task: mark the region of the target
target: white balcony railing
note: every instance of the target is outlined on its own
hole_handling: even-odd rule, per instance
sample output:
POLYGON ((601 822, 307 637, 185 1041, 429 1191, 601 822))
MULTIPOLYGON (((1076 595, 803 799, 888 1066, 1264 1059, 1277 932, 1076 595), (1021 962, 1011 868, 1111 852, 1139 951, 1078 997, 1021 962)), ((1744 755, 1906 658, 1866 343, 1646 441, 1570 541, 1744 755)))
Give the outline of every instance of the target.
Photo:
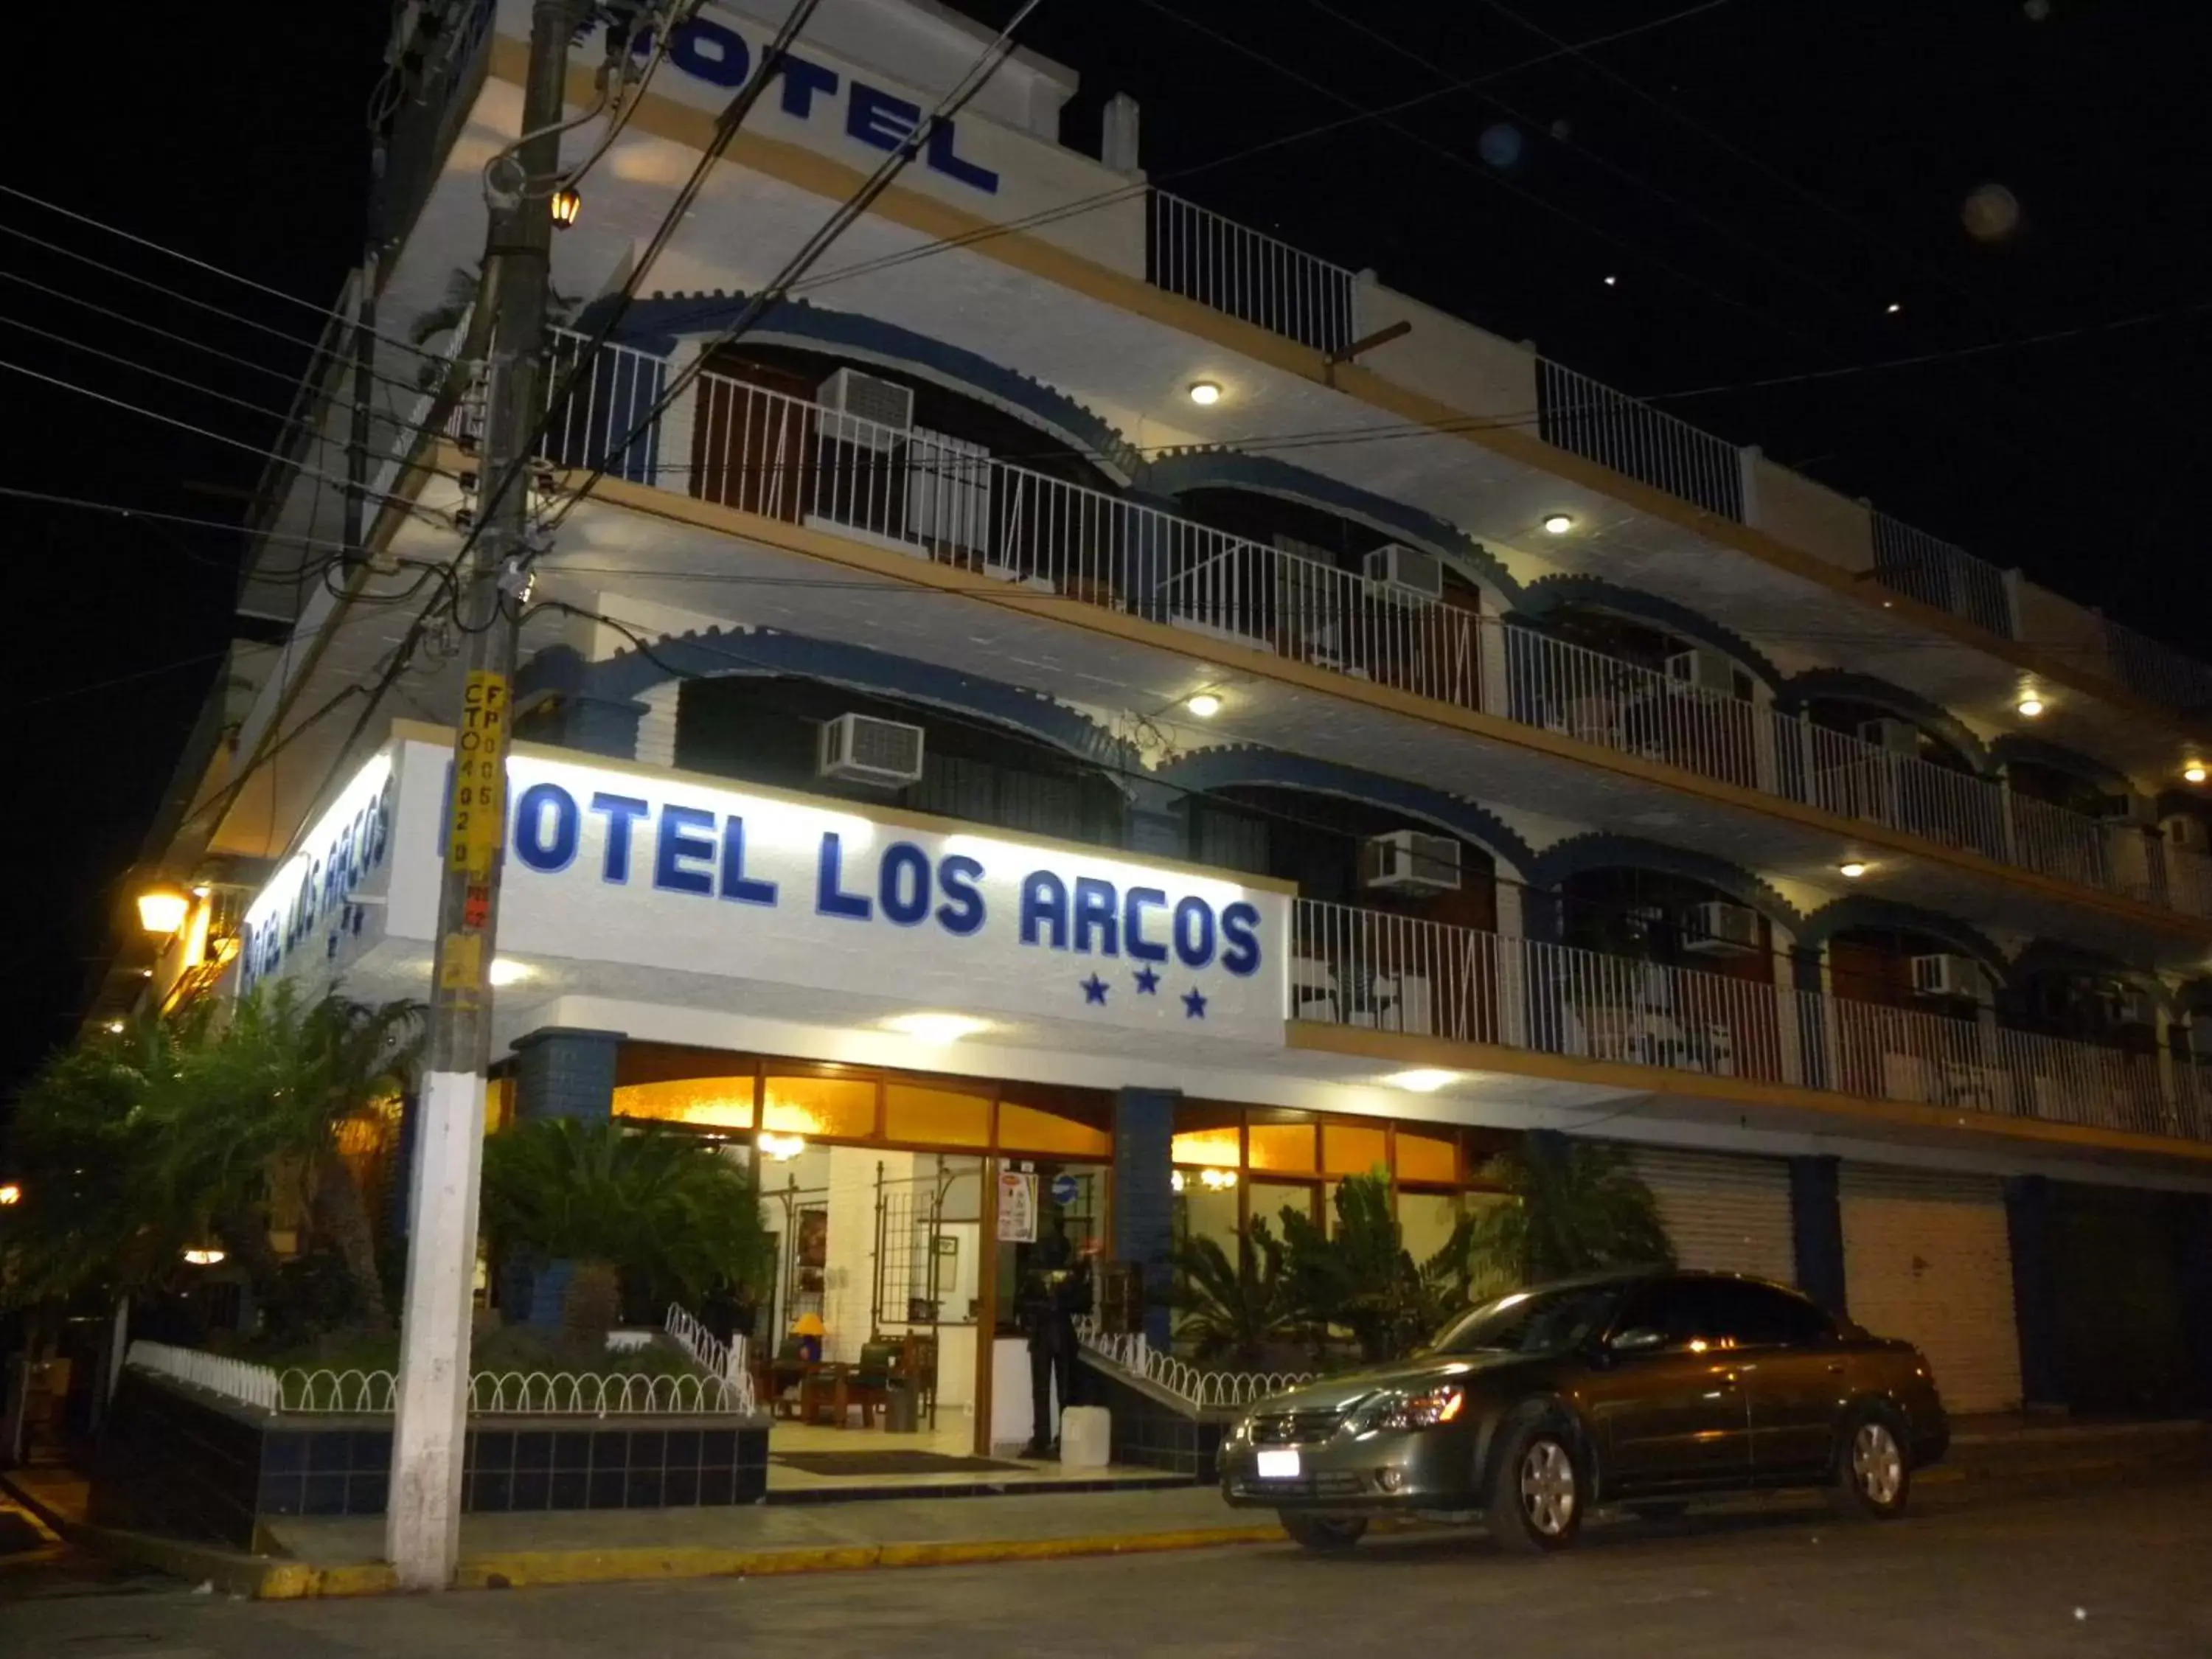
MULTIPOLYGON (((1847 817, 1891 827, 2070 882, 2202 915, 2212 915, 2212 864, 2140 831, 2012 795, 1996 781, 1895 752, 1745 699, 1556 639, 1518 621, 1481 616, 1468 604, 1431 601, 1304 556, 1253 543, 1142 503, 994 458, 978 446, 919 428, 895 428, 720 374, 704 374, 660 422, 631 431, 665 382, 660 359, 610 345, 556 410, 540 453, 565 466, 587 465, 611 453, 618 474, 761 516, 823 529, 1032 592, 1110 610, 1464 709, 1477 710, 1847 817)), ((574 357, 575 337, 562 335, 559 349, 574 357)))
POLYGON ((1547 359, 1537 359, 1538 434, 1543 441, 1738 523, 1744 518, 1741 454, 1735 446, 1654 407, 1547 359))
POLYGON ((1875 579, 1891 590, 1950 613, 2006 639, 2016 636, 2012 603, 2003 570, 1964 550, 1876 511, 1870 515, 1875 579))
POLYGON ((1152 285, 1322 352, 1339 350, 1352 340, 1353 273, 1165 191, 1149 191, 1147 279, 1152 285))
POLYGON ((2142 696, 2190 715, 2212 715, 2212 667, 2107 617, 2103 623, 2112 668, 2122 683, 2142 696))
POLYGON ((1875 1099, 2196 1139, 2212 1139, 2212 1101, 2201 1068, 2182 1057, 2139 1054, 1774 986, 1770 957, 1746 957, 1747 976, 1653 964, 1571 947, 1304 899, 1295 908, 1290 1018, 1820 1089, 1875 1099))

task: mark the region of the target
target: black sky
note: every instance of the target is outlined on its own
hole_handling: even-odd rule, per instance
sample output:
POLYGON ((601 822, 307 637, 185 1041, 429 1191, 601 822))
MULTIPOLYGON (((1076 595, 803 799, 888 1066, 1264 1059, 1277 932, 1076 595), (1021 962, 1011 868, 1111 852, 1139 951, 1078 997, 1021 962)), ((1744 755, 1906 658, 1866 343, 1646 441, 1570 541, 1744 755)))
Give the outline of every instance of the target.
MULTIPOLYGON (((2212 8, 2148 0, 1732 0, 1593 52, 1611 76, 1571 55, 1425 104, 1398 118, 1412 137, 1370 121, 1218 169, 1203 164, 1249 145, 1537 56, 1552 46, 1491 0, 1044 0, 1024 36, 1085 76, 1070 139, 1091 146, 1103 96, 1126 89, 1143 102, 1146 165, 1167 186, 1638 393, 1675 392, 1996 343, 1987 355, 1669 403, 1674 411, 2203 655, 2212 655, 2193 483, 2212 473, 2212 283, 2203 67, 2212 59, 2212 8), (2018 229, 1992 242, 1967 234, 1961 204, 1988 184, 2018 201, 2018 229), (2006 343, 2149 313, 2180 314, 2052 344, 2006 343)), ((70 1030, 82 977, 228 634, 237 538, 2 500, 15 629, 4 672, 20 780, 7 820, 23 923, 0 1047, 4 1081, 70 1030)), ((46 99, 14 103, 0 179, 300 295, 330 300, 358 251, 367 102, 388 10, 379 0, 329 0, 256 30, 103 27, 95 58, 66 60, 46 99)), ((230 520, 258 471, 252 456, 0 370, 13 420, 0 484, 230 520)), ((282 410, 285 382, 0 279, 0 358, 264 446, 279 420, 145 374, 150 368, 282 410), (143 367, 111 364, 28 331, 64 334, 143 367)), ((184 304, 198 297, 311 339, 316 316, 3 198, 0 228, 64 244, 173 291, 155 293, 0 233, 0 269, 290 374, 306 349, 184 304)), ((1548 33, 1578 42, 1684 11, 1696 0, 1507 0, 1548 33)), ((963 0, 974 15, 1001 22, 1016 0, 963 0)))

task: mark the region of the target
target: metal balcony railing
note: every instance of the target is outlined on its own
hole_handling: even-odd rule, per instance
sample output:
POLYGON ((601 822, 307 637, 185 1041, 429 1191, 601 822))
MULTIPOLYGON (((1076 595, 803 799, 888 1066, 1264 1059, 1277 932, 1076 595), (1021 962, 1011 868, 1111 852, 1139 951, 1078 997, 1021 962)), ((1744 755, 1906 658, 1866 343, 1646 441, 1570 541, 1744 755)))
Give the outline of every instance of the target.
POLYGON ((609 457, 617 475, 772 519, 833 531, 931 563, 957 568, 1020 590, 1143 617, 1206 641, 1234 645, 1463 709, 1480 711, 1774 797, 1916 835, 2062 880, 2199 915, 2212 915, 2212 862, 2142 831, 2014 795, 1996 781, 1880 747, 1766 706, 1557 639, 1536 629, 1209 528, 1164 510, 993 458, 978 446, 919 428, 894 428, 719 374, 703 374, 656 423, 632 431, 666 382, 661 359, 611 345, 556 409, 541 454, 569 467, 609 457))
POLYGON ((1878 512, 1870 514, 1875 579, 1893 591, 1946 611, 2008 640, 2016 636, 2013 607, 2003 570, 1962 549, 1878 512))
POLYGON ((2103 623, 2112 669, 2123 684, 2136 693, 2188 715, 2212 716, 2212 667, 2126 626, 2106 618, 2103 623))
POLYGON ((2130 1052, 1775 986, 1753 978, 1673 967, 1317 901, 1298 900, 1295 910, 1288 1018, 1710 1075, 1736 1077, 1994 1116, 2061 1122, 2197 1140, 2212 1139, 2212 1097, 2195 1061, 2130 1052))
POLYGON ((1152 285, 1322 352, 1338 351, 1352 339, 1352 272, 1157 188, 1149 192, 1146 277, 1152 285))
POLYGON ((1564 366, 1540 357, 1537 359, 1538 434, 1544 441, 1605 466, 1732 521, 1744 520, 1741 453, 1734 445, 1564 366))

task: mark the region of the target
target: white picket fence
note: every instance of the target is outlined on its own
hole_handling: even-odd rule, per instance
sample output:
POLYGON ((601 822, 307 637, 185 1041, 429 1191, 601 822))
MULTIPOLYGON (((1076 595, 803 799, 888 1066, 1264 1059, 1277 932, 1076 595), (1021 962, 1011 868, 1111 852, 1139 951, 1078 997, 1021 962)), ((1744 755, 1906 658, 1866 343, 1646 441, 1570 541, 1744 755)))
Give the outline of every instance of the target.
MULTIPOLYGON (((735 1382, 725 1375, 659 1376, 539 1371, 483 1372, 471 1376, 469 1411, 477 1415, 565 1416, 749 1414, 754 1410, 750 1382, 735 1382)), ((397 1376, 386 1369, 276 1368, 142 1340, 130 1344, 125 1365, 218 1395, 275 1415, 381 1415, 395 1410, 397 1376)))
POLYGON ((708 1376, 720 1378, 737 1390, 743 1403, 737 1408, 750 1413, 755 1409, 755 1383, 749 1364, 748 1345, 744 1336, 735 1335, 726 1343, 714 1335, 696 1317, 678 1304, 671 1303, 665 1316, 664 1328, 667 1335, 684 1350, 708 1376))
POLYGON ((1091 1322, 1079 1322, 1079 1339, 1090 1352, 1124 1370, 1151 1382, 1200 1409, 1242 1407, 1314 1380, 1314 1373, 1225 1371, 1203 1369, 1152 1346, 1142 1334, 1101 1334, 1091 1322))

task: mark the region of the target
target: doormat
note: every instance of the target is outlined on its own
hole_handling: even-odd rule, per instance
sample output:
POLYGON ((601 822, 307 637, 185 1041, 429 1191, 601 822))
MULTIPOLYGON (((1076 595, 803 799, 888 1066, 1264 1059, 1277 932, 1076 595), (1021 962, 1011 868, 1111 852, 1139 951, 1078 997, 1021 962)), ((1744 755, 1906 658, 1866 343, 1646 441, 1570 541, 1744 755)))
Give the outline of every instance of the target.
POLYGON ((965 1473, 1024 1473, 1031 1466, 974 1456, 963 1456, 908 1449, 837 1451, 770 1451, 769 1462, 802 1472, 823 1476, 875 1477, 965 1473))

